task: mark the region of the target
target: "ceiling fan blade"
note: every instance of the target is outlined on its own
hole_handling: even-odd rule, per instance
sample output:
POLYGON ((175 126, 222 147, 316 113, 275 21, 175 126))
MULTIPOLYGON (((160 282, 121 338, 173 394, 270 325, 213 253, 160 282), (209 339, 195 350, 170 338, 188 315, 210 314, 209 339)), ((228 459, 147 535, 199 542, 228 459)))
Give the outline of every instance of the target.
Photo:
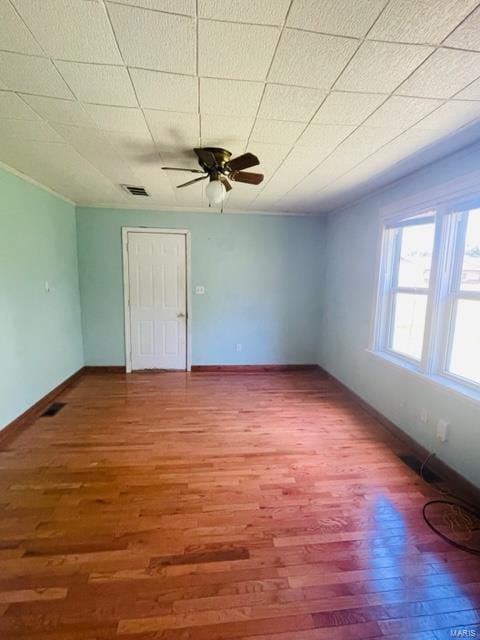
POLYGON ((199 181, 201 181, 209 177, 208 175, 204 175, 206 176, 199 177, 187 182, 180 185, 177 185, 177 188, 182 188, 193 184, 199 181))
POLYGON ((229 168, 233 171, 239 171, 243 169, 249 168, 260 164, 257 157, 251 153, 246 153, 230 160, 229 160, 228 164, 229 168))
POLYGON ((239 171, 235 171, 230 174, 229 177, 232 181, 241 182, 249 184, 256 185, 260 184, 264 180, 264 175, 258 173, 239 171))
POLYGON ((200 163, 208 168, 212 168, 216 167, 217 162, 215 157, 212 152, 205 149, 199 148, 194 148, 194 151, 199 159, 200 163))
POLYGON ((224 176, 220 176, 218 179, 222 182, 225 187, 227 192, 231 190, 232 188, 232 187, 229 182, 224 176))
POLYGON ((172 167, 162 167, 161 166, 162 170, 178 171, 182 171, 194 173, 205 173, 205 172, 201 170, 184 168, 172 167))

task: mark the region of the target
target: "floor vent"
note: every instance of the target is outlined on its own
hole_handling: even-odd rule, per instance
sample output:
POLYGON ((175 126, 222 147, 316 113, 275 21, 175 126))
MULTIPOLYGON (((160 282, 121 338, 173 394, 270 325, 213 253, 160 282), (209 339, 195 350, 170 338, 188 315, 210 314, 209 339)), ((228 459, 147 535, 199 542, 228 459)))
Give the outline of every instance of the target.
POLYGON ((56 415, 66 404, 67 403, 58 402, 54 402, 42 413, 42 417, 51 417, 56 415))
MULTIPOLYGON (((409 454, 400 454, 398 457, 411 469, 420 475, 420 471, 422 466, 422 462, 417 458, 413 455, 409 454)), ((428 483, 437 483, 441 482, 441 478, 431 470, 426 467, 423 470, 422 475, 423 479, 428 483)))
POLYGON ((122 184, 122 188, 132 195, 135 196, 144 196, 149 197, 149 195, 145 188, 140 186, 134 186, 130 185, 122 184))

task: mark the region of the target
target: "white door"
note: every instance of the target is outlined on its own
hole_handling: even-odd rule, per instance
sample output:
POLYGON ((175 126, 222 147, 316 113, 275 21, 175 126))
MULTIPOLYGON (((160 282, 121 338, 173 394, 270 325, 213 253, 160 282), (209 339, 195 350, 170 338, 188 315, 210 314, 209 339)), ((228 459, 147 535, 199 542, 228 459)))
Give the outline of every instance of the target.
POLYGON ((183 234, 128 231, 127 241, 130 327, 131 357, 132 370, 147 369, 186 369, 186 330, 187 326, 186 289, 186 236, 183 234))

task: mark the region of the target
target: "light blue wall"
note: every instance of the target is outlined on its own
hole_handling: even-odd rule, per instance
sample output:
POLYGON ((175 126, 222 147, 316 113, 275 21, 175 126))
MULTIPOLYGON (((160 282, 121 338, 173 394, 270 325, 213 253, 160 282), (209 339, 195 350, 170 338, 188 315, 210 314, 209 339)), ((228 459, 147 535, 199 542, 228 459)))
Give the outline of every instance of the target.
POLYGON ((439 457, 480 487, 480 405, 462 396, 420 379, 399 367, 381 360, 365 351, 369 345, 371 320, 374 306, 379 226, 379 209, 402 199, 478 169, 480 165, 480 146, 475 146, 450 156, 404 179, 395 185, 356 204, 331 214, 326 224, 325 282, 322 305, 323 315, 318 363, 330 372, 429 450, 436 451, 439 457), (445 418, 450 424, 449 442, 443 444, 435 438, 435 426, 439 418, 445 418), (420 422, 420 412, 424 407, 429 415, 428 425, 420 422))
POLYGON ((83 365, 76 241, 75 210, 73 206, 24 180, 0 169, 0 351, 2 363, 0 369, 0 429, 6 425, 83 365), (48 280, 51 290, 47 294, 45 284, 48 280))
POLYGON ((206 296, 192 296, 192 364, 228 364, 315 363, 320 313, 320 266, 323 248, 322 219, 304 217, 207 213, 171 213, 143 211, 77 208, 78 245, 83 331, 86 363, 92 365, 121 365, 125 363, 121 232, 122 226, 141 226, 190 229, 191 235, 192 285, 205 285, 206 296), (236 343, 242 343, 242 353, 235 352, 236 343))

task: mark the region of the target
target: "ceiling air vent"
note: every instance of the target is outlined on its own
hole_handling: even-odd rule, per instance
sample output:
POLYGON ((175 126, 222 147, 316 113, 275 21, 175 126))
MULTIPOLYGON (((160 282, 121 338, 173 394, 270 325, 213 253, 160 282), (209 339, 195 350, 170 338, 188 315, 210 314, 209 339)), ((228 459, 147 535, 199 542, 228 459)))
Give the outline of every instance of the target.
POLYGON ((145 188, 140 186, 134 186, 130 185, 122 184, 122 188, 132 195, 135 196, 144 196, 149 197, 149 195, 145 188))

